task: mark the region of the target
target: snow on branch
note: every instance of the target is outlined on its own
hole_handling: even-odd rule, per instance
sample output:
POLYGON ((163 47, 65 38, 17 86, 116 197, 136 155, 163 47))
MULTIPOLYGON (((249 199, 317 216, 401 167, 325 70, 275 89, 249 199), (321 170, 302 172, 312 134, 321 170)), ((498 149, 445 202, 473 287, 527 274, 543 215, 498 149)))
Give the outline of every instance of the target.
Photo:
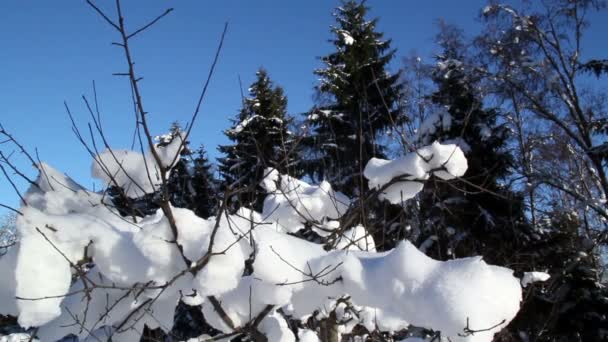
MULTIPOLYGON (((268 194, 262 214, 243 208, 234 214, 202 219, 188 209, 171 208, 178 241, 163 210, 130 222, 121 218, 114 208, 105 205, 103 194, 90 192, 49 166, 43 165, 49 178, 41 176, 25 195, 28 203, 16 224, 20 239, 0 260, 0 314, 16 315, 22 327, 37 327, 37 337, 44 341, 54 341, 71 334, 83 339, 93 336, 102 340, 112 337, 112 341, 137 341, 144 326, 169 331, 173 325, 174 311, 180 299, 189 305, 202 305, 202 312, 210 325, 230 336, 251 332, 260 333, 272 341, 295 341, 295 336, 286 323, 283 312, 302 320, 316 311, 331 308, 345 316, 348 304, 358 308, 357 323, 373 325, 370 317, 383 317, 383 327, 396 329, 410 324, 438 331, 453 341, 488 341, 516 315, 521 298, 521 285, 510 269, 486 264, 479 256, 443 262, 431 259, 406 240, 391 251, 377 254, 362 225, 351 227, 337 244, 338 250, 327 251, 322 246, 288 234, 313 221, 320 230, 341 229, 339 220, 346 212, 352 200, 333 190, 330 184, 311 185, 269 169, 262 184, 268 194), (246 260, 252 255, 251 272, 245 273, 246 260), (47 184, 51 178, 57 184, 47 184)), ((395 161, 371 160, 365 172, 372 187, 390 186, 384 189, 385 198, 392 198, 391 192, 408 190, 402 183, 422 184, 431 174, 447 179, 462 175, 466 169, 466 160, 458 147, 436 143, 395 161)), ((145 173, 143 162, 130 165, 134 174, 145 173)), ((298 336, 311 338, 311 331, 300 330, 298 336)))
POLYGON ((388 160, 372 158, 364 169, 364 176, 368 179, 370 187, 380 191, 379 198, 387 200, 394 204, 400 204, 404 201, 412 198, 422 190, 425 180, 429 178, 431 174, 443 180, 447 180, 462 176, 467 170, 467 161, 461 148, 453 144, 443 145, 436 142, 431 145, 410 153, 396 160, 388 160))
POLYGON ((92 176, 105 182, 105 184, 113 184, 119 186, 124 189, 127 196, 132 197, 138 197, 154 192, 162 183, 159 168, 163 168, 168 172, 170 172, 171 167, 179 161, 179 156, 181 151, 184 147, 184 133, 179 132, 169 137, 168 141, 155 144, 154 149, 159 158, 161 165, 157 165, 156 161, 151 152, 144 155, 138 152, 127 150, 117 150, 107 149, 97 155, 96 161, 92 166, 92 176), (146 167, 140 167, 143 163, 146 167))

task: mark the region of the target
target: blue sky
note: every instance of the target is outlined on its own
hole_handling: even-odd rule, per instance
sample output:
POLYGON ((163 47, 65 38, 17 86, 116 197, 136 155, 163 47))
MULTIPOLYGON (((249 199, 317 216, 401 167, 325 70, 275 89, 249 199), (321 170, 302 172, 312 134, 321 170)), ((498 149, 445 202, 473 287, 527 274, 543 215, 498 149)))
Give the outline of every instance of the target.
MULTIPOLYGON (((242 1, 148 0, 144 1, 122 0, 127 27, 137 28, 169 7, 175 11, 131 43, 138 73, 143 76, 142 91, 154 134, 163 133, 174 120, 183 124, 189 120, 213 57, 224 22, 230 23, 220 61, 191 139, 194 146, 204 144, 213 159, 218 156, 215 146, 228 142, 222 133, 239 109, 240 100, 239 75, 246 90, 260 65, 268 70, 273 80, 285 88, 291 113, 300 113, 310 108, 316 79, 311 71, 320 66, 318 57, 331 51, 329 25, 333 24, 331 13, 338 1, 319 0, 301 1, 270 0, 242 1)), ((116 33, 82 1, 66 0, 41 1, 27 0, 1 0, 0 8, 0 122, 30 150, 38 149, 41 159, 71 176, 83 185, 91 187, 94 181, 89 177, 90 159, 73 135, 62 102, 67 101, 80 126, 86 131, 88 118, 80 96, 92 94, 92 80, 96 82, 104 128, 113 148, 128 148, 134 125, 128 82, 111 74, 126 71, 121 49, 109 44, 117 39, 116 33)), ((433 43, 437 19, 442 18, 463 28, 471 36, 481 28, 476 18, 486 0, 370 1, 371 17, 381 17, 378 27, 399 51, 392 67, 399 68, 401 58, 415 51, 424 59, 430 60, 435 50, 433 43)), ((608 30, 606 21, 593 19, 589 38, 601 54, 602 37, 608 30)), ((17 197, 6 180, 0 179, 0 203, 17 206, 17 197)), ((113 1, 98 0, 98 5, 113 15, 113 1)), ((15 156, 17 164, 26 169, 28 165, 15 156)))

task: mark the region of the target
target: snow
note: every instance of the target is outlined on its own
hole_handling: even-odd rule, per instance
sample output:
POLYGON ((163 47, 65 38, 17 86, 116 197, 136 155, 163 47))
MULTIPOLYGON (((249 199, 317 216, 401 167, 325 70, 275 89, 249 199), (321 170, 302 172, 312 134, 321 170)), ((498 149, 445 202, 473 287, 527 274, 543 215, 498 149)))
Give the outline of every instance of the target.
POLYGON ((344 41, 345 45, 350 45, 354 44, 355 40, 354 39, 350 34, 349 32, 342 30, 340 32, 341 36, 344 41))
POLYGON ((492 136, 492 131, 488 125, 480 123, 481 124, 477 124, 477 128, 479 129, 479 134, 483 142, 492 136))
POLYGON ((460 147, 453 144, 441 144, 436 142, 431 145, 421 148, 417 152, 412 152, 396 160, 388 160, 373 158, 369 161, 364 170, 364 176, 368 179, 370 188, 379 190, 379 198, 385 199, 394 204, 401 204, 405 201, 412 198, 423 189, 424 180, 428 179, 431 174, 443 180, 447 180, 463 176, 467 168, 467 161, 460 147))
POLYGON ((375 251, 375 244, 372 237, 362 225, 358 225, 344 232, 340 237, 336 245, 336 249, 343 250, 375 251))
POLYGON ((241 121, 241 122, 236 125, 234 129, 232 129, 232 132, 237 133, 239 133, 246 129, 249 124, 254 121, 261 117, 261 116, 254 114, 241 121))
POLYGON ((409 337, 399 341, 397 342, 427 342, 427 340, 417 337, 409 337))
POLYGON ((268 341, 293 342, 296 341, 295 337, 292 332, 289 328, 285 320, 280 314, 275 311, 264 318, 261 323, 259 327, 259 331, 264 334, 268 339, 268 341))
POLYGON ((535 282, 543 282, 549 279, 550 277, 549 273, 535 271, 533 272, 525 272, 521 280, 521 283, 522 287, 526 287, 530 284, 534 283, 535 282))
POLYGON ((0 312, 6 315, 18 316, 18 311, 13 291, 16 287, 15 269, 16 269, 17 258, 19 250, 19 244, 18 244, 10 248, 5 255, 0 256, 0 270, 2 275, 0 278, 0 312))
POLYGON ((432 171, 433 175, 442 179, 447 180, 462 176, 463 176, 467 169, 467 161, 462 150, 457 146, 453 144, 443 144, 436 142, 431 145, 424 147, 418 150, 418 154, 425 160, 428 171, 432 171))
MULTIPOLYGON (((5 336, 0 336, 0 342, 27 342, 32 341, 31 337, 29 334, 23 333, 16 333, 5 336)), ((33 339, 33 341, 40 341, 37 339, 33 339)))
POLYGON ((447 60, 442 60, 437 62, 437 66, 440 71, 445 71, 447 68, 451 67, 455 67, 457 68, 462 66, 464 64, 460 61, 455 59, 445 59, 447 60))
MULTIPOLYGON (((362 224, 343 228, 340 220, 350 207, 351 199, 333 189, 329 183, 311 184, 269 169, 261 185, 268 193, 262 214, 243 207, 235 213, 202 219, 186 208, 170 208, 176 224, 173 228, 162 209, 145 217, 123 218, 111 207, 105 206, 103 194, 90 192, 44 163, 45 171, 25 196, 29 205, 20 209, 23 214, 16 222, 20 242, 0 258, 0 313, 17 315, 21 327, 37 327, 41 341, 55 341, 71 333, 83 340, 88 337, 117 341, 138 341, 143 325, 171 330, 175 308, 181 296, 189 305, 201 305, 209 325, 224 332, 232 332, 207 299, 214 295, 236 327, 242 327, 271 304, 272 309, 258 327, 272 341, 296 341, 281 312, 287 312, 295 318, 305 318, 316 312, 326 316, 332 309, 343 319, 353 318, 352 322, 340 328, 341 333, 348 333, 356 322, 388 331, 403 329, 410 324, 435 330, 454 341, 488 341, 516 315, 521 299, 521 284, 510 269, 488 265, 479 257, 442 261, 431 259, 409 242, 404 241, 391 251, 378 253, 368 232, 362 224), (336 231, 335 250, 327 251, 322 246, 289 234, 302 228, 309 223, 317 233, 329 236, 336 231), (347 297, 358 313, 356 318, 339 299, 347 297), (245 262, 253 254, 252 274, 244 276, 245 262), (492 329, 464 336, 467 321, 470 329, 492 329)), ((462 176, 468 167, 463 153, 457 145, 435 143, 395 160, 371 159, 364 172, 372 189, 381 189, 379 196, 390 200, 414 196, 431 175, 444 179, 462 176)), ((180 149, 172 141, 158 150, 164 166, 171 165, 171 155, 180 149)), ((303 341, 319 341, 311 330, 299 330, 296 336, 303 341)), ((141 163, 129 164, 134 174, 143 174, 148 166, 141 163)))
POLYGON ((27 328, 45 324, 61 314, 60 305, 63 298, 57 296, 61 296, 68 292, 71 281, 71 272, 69 264, 60 253, 48 249, 49 244, 41 235, 32 234, 22 235, 16 267, 16 288, 15 295, 19 298, 24 298, 24 300, 18 300, 17 305, 19 313, 19 324, 27 328), (38 286, 40 279, 44 279, 44 286, 38 286), (55 296, 55 297, 45 299, 43 298, 55 296))
POLYGON ((469 144, 461 137, 456 137, 451 139, 447 139, 441 142, 443 144, 452 144, 458 146, 462 151, 465 155, 471 152, 471 148, 469 144))
POLYGON ((304 227, 304 223, 310 221, 321 223, 325 219, 337 219, 345 212, 351 201, 341 193, 334 191, 328 182, 323 182, 318 185, 311 185, 286 175, 280 175, 275 169, 267 169, 265 172, 266 176, 260 185, 269 193, 264 202, 262 215, 267 221, 276 222, 285 232, 295 232, 304 227))
MULTIPOLYGON (((213 249, 209 252, 218 254, 211 257, 210 261, 196 276, 193 283, 193 288, 200 293, 211 295, 222 294, 236 288, 240 280, 243 273, 245 262, 251 252, 250 247, 247 240, 241 239, 242 236, 247 234, 251 229, 251 221, 242 217, 234 216, 226 217, 224 214, 219 220, 219 224, 216 231, 216 218, 212 217, 207 220, 206 227, 197 226, 200 229, 205 229, 205 234, 198 244, 203 250, 206 253, 211 242, 211 237, 214 230, 216 233, 213 242, 213 249)), ((183 209, 185 212, 190 210, 183 209)))
POLYGON ((439 131, 446 132, 449 130, 452 124, 452 118, 450 114, 446 111, 440 111, 432 114, 427 117, 421 124, 417 132, 416 136, 416 140, 417 140, 424 144, 428 144, 429 137, 439 132, 439 131))
MULTIPOLYGON (((408 242, 403 242, 393 251, 381 254, 365 252, 343 251, 326 252, 321 248, 291 236, 279 233, 267 227, 261 227, 255 231, 258 252, 254 274, 244 278, 238 288, 217 299, 230 308, 240 305, 242 309, 227 312, 234 322, 245 322, 249 316, 248 305, 251 300, 253 314, 260 311, 264 304, 283 305, 290 303, 295 317, 302 317, 326 305, 327 298, 336 298, 348 292, 355 304, 370 307, 381 307, 389 314, 418 326, 432 327, 457 341, 488 341, 498 327, 487 333, 479 333, 462 339, 458 335, 466 327, 466 316, 474 327, 490 327, 504 321, 503 327, 517 312, 521 298, 521 290, 518 279, 512 275, 512 271, 505 268, 487 265, 478 257, 441 262, 429 258, 408 242), (304 282, 308 277, 300 271, 310 268, 312 274, 323 274, 315 281, 304 282), (335 272, 318 273, 322 270, 327 270, 329 265, 335 272), (378 288, 386 289, 382 291, 369 291, 378 288), (343 281, 335 282, 339 277, 343 281)), ((222 324, 214 324, 212 319, 211 324, 224 331, 230 331, 222 324)), ((214 316, 212 308, 204 313, 214 316)))
POLYGON ((183 133, 177 133, 169 143, 164 143, 166 139, 161 139, 162 144, 156 144, 154 148, 156 153, 160 159, 161 165, 158 165, 150 150, 144 155, 138 152, 128 150, 116 149, 106 149, 100 153, 95 159, 91 168, 92 176, 101 180, 108 185, 118 185, 124 189, 127 196, 132 198, 139 197, 153 192, 158 188, 161 183, 160 168, 170 169, 179 159, 179 154, 183 146, 183 133))
POLYGON ((319 119, 319 115, 315 113, 311 113, 313 114, 308 115, 307 119, 310 121, 315 121, 319 119))
POLYGON ((308 329, 300 329, 298 333, 298 337, 300 342, 318 342, 320 341, 318 337, 315 332, 308 329))

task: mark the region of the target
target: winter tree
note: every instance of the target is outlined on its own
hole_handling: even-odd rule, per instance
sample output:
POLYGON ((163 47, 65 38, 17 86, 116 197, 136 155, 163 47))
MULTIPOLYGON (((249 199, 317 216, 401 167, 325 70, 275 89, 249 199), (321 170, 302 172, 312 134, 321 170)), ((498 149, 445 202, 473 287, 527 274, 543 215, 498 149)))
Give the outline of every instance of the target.
POLYGON ((206 218, 213 215, 217 207, 219 199, 219 185, 213 174, 213 168, 206 155, 206 150, 202 144, 195 152, 185 148, 182 150, 180 158, 174 167, 168 182, 172 205, 193 210, 198 216, 206 218))
MULTIPOLYGON (((378 52, 389 47, 373 29, 375 21, 364 22, 365 6, 349 1, 338 12, 358 27, 339 19, 341 47, 352 83, 341 84, 351 93, 331 93, 334 101, 316 127, 322 133, 322 120, 354 129, 354 139, 333 137, 337 151, 350 151, 353 163, 344 170, 332 167, 325 181, 295 178, 289 171, 297 159, 290 154, 290 134, 286 131, 285 96, 261 71, 233 128, 227 132, 233 138, 235 148, 224 147, 227 157, 221 161, 226 182, 223 198, 206 218, 201 208, 188 206, 196 183, 183 181, 197 172, 196 166, 179 165, 188 156, 187 145, 208 87, 203 88, 188 126, 154 138, 150 124, 155 109, 147 106, 132 48, 133 38, 159 22, 172 11, 168 10, 141 27, 130 27, 118 0, 113 15, 86 1, 119 38, 113 47, 123 51, 125 72, 120 73, 130 84, 140 145, 133 149, 116 149, 108 143, 93 106, 86 106, 92 121, 90 135, 83 135, 75 122, 73 128, 77 139, 91 156, 91 175, 104 184, 102 191, 89 190, 46 163, 35 161, 21 144, 2 129, 7 143, 31 160, 37 174, 21 197, 21 207, 15 208, 18 242, 0 258, 0 314, 14 316, 24 332, 10 337, 56 341, 67 337, 84 341, 182 340, 197 341, 222 340, 295 342, 300 341, 380 340, 489 342, 511 322, 520 309, 523 288, 548 279, 545 273, 514 274, 513 269, 489 264, 478 256, 440 261, 426 255, 408 241, 399 241, 393 249, 379 252, 364 222, 361 208, 383 202, 398 206, 416 197, 434 180, 451 181, 464 177, 471 162, 458 141, 436 141, 416 147, 394 159, 384 159, 377 139, 391 125, 382 120, 397 114, 395 76, 388 76, 382 68, 392 55, 378 52), (326 238, 323 245, 305 240, 295 234, 306 227, 326 238), (371 58, 355 59, 369 64, 349 64, 358 54, 380 57, 376 65, 371 58), (237 150, 240 142, 251 154, 237 150), (107 196, 111 188, 117 196, 107 196)), ((206 85, 222 52, 220 43, 206 85)), ((201 153, 200 174, 209 173, 201 153)), ((4 158, 0 168, 14 168, 10 160, 4 158)), ((15 172, 15 176, 29 178, 24 172, 15 172)))
POLYGON ((471 57, 466 55, 465 39, 458 35, 459 30, 451 26, 443 26, 437 40, 443 50, 437 58, 436 66, 432 77, 438 89, 429 96, 436 110, 423 121, 417 133, 419 144, 426 145, 434 141, 457 144, 463 151, 469 162, 466 176, 447 182, 441 179, 432 179, 421 195, 417 227, 420 231, 419 242, 429 254, 441 260, 472 255, 483 255, 486 260, 505 265, 514 262, 517 255, 506 252, 516 250, 517 241, 527 234, 526 219, 524 215, 524 207, 521 197, 507 187, 513 160, 507 145, 509 134, 508 127, 500 121, 499 108, 485 108, 479 73, 469 61, 471 57))
MULTIPOLYGON (((536 269, 546 271, 545 276, 551 275, 548 281, 531 284, 526 284, 526 276, 523 280, 525 299, 517 316, 500 334, 504 341, 519 340, 522 336, 532 341, 600 341, 605 339, 605 329, 607 322, 605 312, 608 312, 607 289, 601 282, 602 271, 604 267, 601 255, 592 250, 593 241, 581 235, 579 230, 584 229, 584 224, 579 216, 568 209, 555 206, 553 210, 542 216, 533 236, 518 251, 522 265, 516 268, 529 268, 533 265, 536 269)), ((529 279, 536 277, 537 273, 529 273, 529 279)))
POLYGON ((193 206, 188 206, 199 216, 205 218, 212 216, 217 210, 218 205, 219 187, 218 181, 214 178, 213 168, 208 159, 204 148, 202 144, 196 152, 196 156, 192 162, 192 174, 191 185, 194 190, 191 202, 193 206))
POLYGON ((317 180, 326 180, 348 195, 361 195, 367 192, 367 184, 361 172, 370 158, 384 156, 384 146, 379 142, 383 136, 405 119, 398 106, 400 87, 398 82, 399 74, 390 74, 387 67, 396 52, 390 48, 391 40, 383 40, 383 34, 376 31, 377 19, 368 20, 366 17, 368 9, 365 4, 354 1, 344 1, 334 14, 337 25, 331 27, 333 38, 329 41, 335 46, 335 51, 321 59, 325 67, 314 71, 320 78, 320 84, 316 87, 320 100, 319 106, 311 111, 307 118, 311 128, 306 143, 313 148, 305 166, 309 174, 317 180))
POLYGON ((269 167, 274 168, 285 174, 293 174, 296 170, 297 156, 293 146, 293 140, 290 132, 287 128, 290 120, 286 113, 287 99, 281 87, 275 86, 264 69, 260 69, 256 74, 256 80, 249 89, 249 97, 243 99, 243 106, 232 127, 224 132, 234 145, 219 146, 219 150, 226 155, 219 159, 219 170, 223 178, 223 191, 235 191, 229 199, 232 210, 244 206, 257 210, 261 210, 265 194, 259 184, 264 178, 264 170, 269 167))
POLYGON ((586 72, 580 61, 582 54, 582 41, 587 24, 585 14, 602 4, 595 1, 551 1, 546 3, 542 13, 529 13, 504 5, 490 5, 483 10, 488 22, 488 33, 477 39, 486 59, 488 79, 492 81, 492 90, 512 112, 513 127, 518 136, 522 168, 521 172, 528 183, 528 202, 531 207, 542 206, 544 200, 564 194, 580 204, 580 214, 599 220, 598 233, 602 232, 606 214, 604 203, 608 186, 605 169, 599 151, 605 138, 602 130, 597 130, 605 120, 605 103, 602 97, 593 95, 595 90, 585 87, 582 81, 586 72), (564 151, 554 150, 553 153, 563 153, 560 157, 560 170, 549 167, 558 165, 542 148, 551 144, 563 146, 564 151), (540 192, 557 194, 544 199, 534 194, 540 192), (531 120, 539 120, 540 124, 533 125, 531 120))
POLYGON ((522 313, 527 312, 524 318, 516 320, 511 328, 512 336, 523 336, 535 341, 569 340, 570 341, 605 340, 605 331, 598 327, 606 324, 605 316, 599 313, 605 310, 597 299, 602 296, 601 275, 596 261, 607 242, 607 223, 606 198, 608 187, 603 150, 606 138, 603 124, 606 120, 606 101, 600 90, 587 83, 589 69, 602 73, 601 62, 596 65, 585 62, 585 33, 589 26, 587 19, 590 12, 604 9, 604 2, 587 0, 563 1, 546 1, 537 7, 523 9, 503 4, 490 4, 482 11, 486 24, 484 32, 477 40, 489 90, 501 107, 511 114, 507 117, 515 138, 515 154, 518 177, 514 177, 515 184, 524 192, 530 220, 535 231, 528 243, 539 247, 526 252, 534 261, 537 268, 546 268, 554 279, 529 292, 522 313), (575 316, 593 318, 578 320, 576 327, 565 323, 575 316), (562 259, 555 263, 558 253, 562 259), (549 301, 551 308, 543 307, 549 301), (566 326, 576 331, 566 331, 566 326))

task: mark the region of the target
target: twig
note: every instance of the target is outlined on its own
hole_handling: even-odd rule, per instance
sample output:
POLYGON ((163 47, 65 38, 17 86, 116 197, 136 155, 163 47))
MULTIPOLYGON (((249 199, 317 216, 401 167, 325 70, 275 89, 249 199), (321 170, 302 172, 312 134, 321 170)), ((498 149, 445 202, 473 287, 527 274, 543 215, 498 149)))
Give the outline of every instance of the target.
POLYGON ((145 30, 156 23, 158 21, 168 14, 173 11, 173 8, 168 8, 164 13, 160 15, 156 18, 141 28, 132 33, 127 36, 127 39, 129 39, 133 37, 139 33, 145 30))

